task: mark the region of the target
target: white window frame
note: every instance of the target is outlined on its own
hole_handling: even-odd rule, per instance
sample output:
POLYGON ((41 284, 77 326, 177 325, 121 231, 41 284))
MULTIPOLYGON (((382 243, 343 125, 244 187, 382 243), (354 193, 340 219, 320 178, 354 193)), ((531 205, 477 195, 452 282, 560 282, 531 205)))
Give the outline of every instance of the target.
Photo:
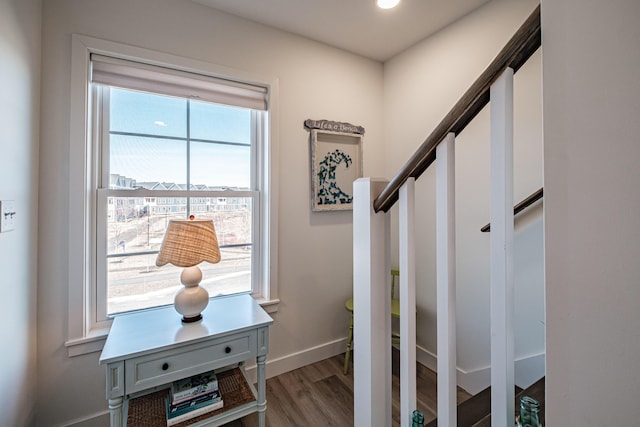
POLYGON ((262 206, 260 202, 264 180, 258 171, 262 169, 265 131, 264 118, 266 111, 252 111, 250 120, 251 158, 251 165, 250 169, 252 188, 245 190, 183 190, 119 189, 110 188, 110 98, 110 86, 95 84, 90 87, 91 111, 91 123, 95 124, 94 129, 92 147, 101 153, 91 163, 95 165, 98 171, 97 182, 91 186, 96 190, 96 227, 96 285, 91 287, 90 292, 96 291, 95 297, 90 294, 90 309, 90 322, 99 328, 108 327, 111 321, 107 312, 107 304, 102 303, 107 300, 108 278, 106 260, 108 255, 107 246, 107 212, 109 197, 136 198, 196 198, 200 197, 213 198, 230 198, 239 197, 251 199, 252 236, 251 245, 251 275, 250 294, 257 299, 261 299, 264 294, 262 273, 260 269, 263 258, 263 250, 260 219, 262 206))
POLYGON ((260 141, 260 146, 265 151, 255 158, 264 160, 256 165, 256 171, 261 182, 262 193, 259 199, 260 224, 260 234, 254 257, 261 257, 262 263, 259 273, 262 287, 252 295, 268 312, 277 311, 279 301, 277 295, 277 216, 278 196, 277 192, 278 148, 277 120, 278 104, 278 78, 260 76, 201 61, 81 35, 73 34, 71 58, 69 176, 69 254, 68 331, 66 345, 70 357, 101 350, 109 330, 111 321, 98 321, 96 314, 98 285, 96 281, 98 264, 96 256, 96 231, 97 211, 96 186, 99 172, 98 157, 94 151, 93 138, 100 129, 91 129, 90 102, 97 102, 91 95, 89 80, 91 53, 156 65, 264 86, 268 89, 268 107, 267 123, 263 123, 268 141, 260 141))

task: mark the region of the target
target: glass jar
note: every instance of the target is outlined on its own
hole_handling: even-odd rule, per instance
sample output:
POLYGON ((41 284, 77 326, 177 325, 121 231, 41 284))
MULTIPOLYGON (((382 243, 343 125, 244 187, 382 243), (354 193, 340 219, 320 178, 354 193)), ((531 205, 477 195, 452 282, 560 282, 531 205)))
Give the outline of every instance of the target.
POLYGON ((528 396, 523 396, 520 400, 520 414, 517 426, 520 427, 542 427, 539 416, 540 407, 540 403, 535 399, 528 396))
POLYGON ((423 413, 418 410, 414 410, 412 416, 412 427, 424 427, 424 417, 423 413))

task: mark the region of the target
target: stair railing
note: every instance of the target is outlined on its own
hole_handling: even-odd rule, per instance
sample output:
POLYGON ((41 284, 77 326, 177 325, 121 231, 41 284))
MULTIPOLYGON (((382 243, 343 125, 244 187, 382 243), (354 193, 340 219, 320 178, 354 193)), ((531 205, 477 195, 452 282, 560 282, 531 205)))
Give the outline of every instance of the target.
MULTIPOLYGON (((514 206, 514 216, 518 214, 539 200, 543 199, 543 188, 540 189, 533 193, 529 196, 514 206)), ((488 223, 479 230, 482 232, 489 232, 491 228, 490 223, 488 223)))
MULTIPOLYGON (((514 424, 514 371, 513 302, 513 195, 513 75, 541 45, 540 9, 539 5, 486 69, 454 106, 390 182, 381 179, 363 178, 354 182, 354 334, 356 338, 354 356, 354 426, 391 426, 391 338, 390 293, 386 285, 387 273, 390 269, 390 230, 389 209, 399 200, 399 239, 400 303, 402 313, 415 313, 414 209, 415 181, 435 160, 436 164, 436 256, 438 375, 438 426, 456 426, 456 383, 455 224, 454 184, 455 138, 491 99, 491 236, 490 240, 491 312, 491 345, 492 425, 501 427, 514 424)), ((414 316, 402 315, 400 321, 400 390, 401 426, 409 426, 412 411, 416 408, 416 328, 414 316)))

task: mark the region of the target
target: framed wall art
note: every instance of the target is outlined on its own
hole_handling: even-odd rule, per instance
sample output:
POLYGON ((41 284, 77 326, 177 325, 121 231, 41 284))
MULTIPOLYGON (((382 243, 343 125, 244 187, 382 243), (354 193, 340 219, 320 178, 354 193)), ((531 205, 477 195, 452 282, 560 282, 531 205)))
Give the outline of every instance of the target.
POLYGON ((319 211, 351 210, 353 205, 353 182, 358 178, 362 177, 363 170, 362 159, 362 142, 364 131, 362 127, 340 122, 306 120, 305 125, 310 131, 311 153, 311 175, 312 211, 319 211))

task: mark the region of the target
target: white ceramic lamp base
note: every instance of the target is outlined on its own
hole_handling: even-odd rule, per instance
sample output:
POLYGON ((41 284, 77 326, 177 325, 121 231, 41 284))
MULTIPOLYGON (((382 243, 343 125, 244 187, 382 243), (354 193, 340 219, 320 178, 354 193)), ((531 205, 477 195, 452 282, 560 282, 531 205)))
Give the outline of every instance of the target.
POLYGON ((184 288, 177 292, 174 301, 175 310, 183 316, 182 323, 190 323, 198 321, 202 319, 201 312, 207 307, 209 300, 209 295, 205 288, 198 286, 202 278, 202 273, 199 267, 195 266, 185 268, 182 272, 180 278, 184 288))

